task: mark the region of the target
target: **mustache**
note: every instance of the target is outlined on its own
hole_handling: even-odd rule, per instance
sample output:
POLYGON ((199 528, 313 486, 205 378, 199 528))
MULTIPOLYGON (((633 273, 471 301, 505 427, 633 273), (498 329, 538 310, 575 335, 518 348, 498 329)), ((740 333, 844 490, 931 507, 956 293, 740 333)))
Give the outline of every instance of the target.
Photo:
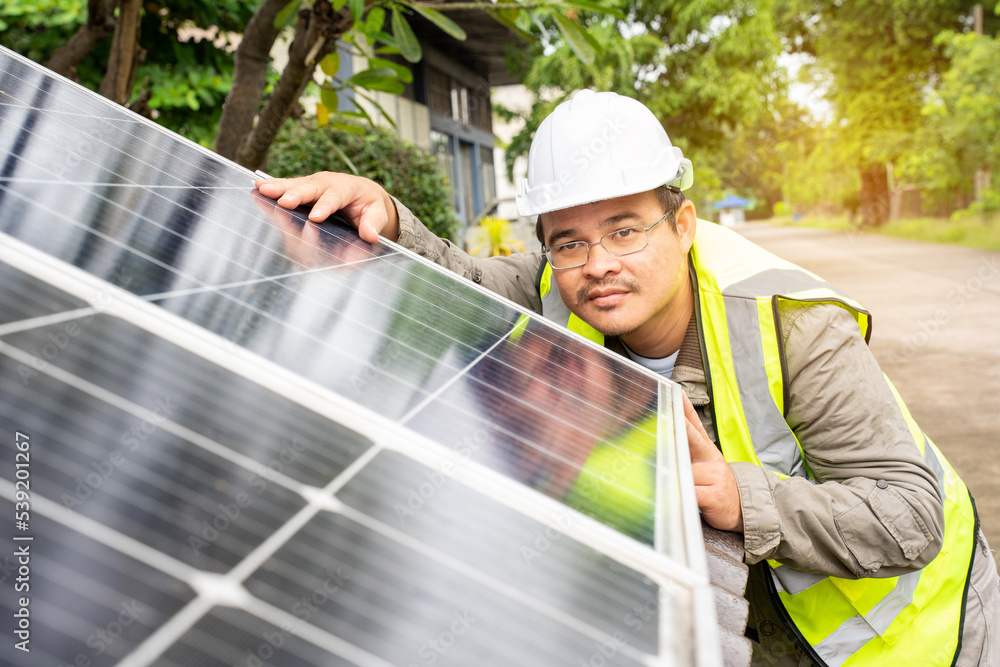
POLYGON ((640 288, 639 284, 634 280, 623 278, 613 278, 593 281, 580 288, 576 294, 577 306, 583 305, 588 300, 593 292, 599 289, 610 287, 617 287, 632 292, 639 292, 640 288))

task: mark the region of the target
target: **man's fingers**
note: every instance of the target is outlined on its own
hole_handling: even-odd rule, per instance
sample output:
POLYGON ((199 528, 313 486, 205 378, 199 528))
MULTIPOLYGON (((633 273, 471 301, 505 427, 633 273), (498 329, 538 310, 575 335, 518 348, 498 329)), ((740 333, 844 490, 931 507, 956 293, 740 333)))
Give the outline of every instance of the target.
POLYGON ((372 244, 378 243, 379 235, 385 234, 394 241, 398 235, 394 222, 390 222, 390 216, 395 216, 394 204, 382 188, 370 180, 349 175, 330 172, 321 172, 310 176, 287 179, 260 179, 255 181, 258 190, 267 197, 276 198, 279 206, 289 209, 312 204, 308 217, 312 222, 323 222, 335 213, 342 212, 349 222, 357 228, 360 238, 372 244))
POLYGON ((724 460, 722 453, 709 438, 698 416, 686 395, 683 398, 687 436, 692 463, 724 460))

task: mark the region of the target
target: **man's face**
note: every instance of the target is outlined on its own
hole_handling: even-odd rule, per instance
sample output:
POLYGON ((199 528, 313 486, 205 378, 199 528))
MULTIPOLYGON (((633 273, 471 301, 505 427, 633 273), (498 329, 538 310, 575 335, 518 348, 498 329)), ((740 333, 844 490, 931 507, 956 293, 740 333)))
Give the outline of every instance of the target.
MULTIPOLYGON (((691 311, 691 295, 686 256, 693 240, 696 224, 693 206, 686 202, 676 214, 677 232, 672 229, 667 218, 648 232, 648 247, 638 252, 623 256, 613 256, 600 244, 591 246, 587 264, 577 268, 553 271, 554 279, 563 300, 573 313, 606 335, 618 335, 638 353, 651 351, 656 345, 650 345, 680 327, 686 327, 691 311)), ((541 218, 546 247, 573 241, 596 242, 607 233, 635 225, 649 226, 664 214, 656 193, 652 191, 578 206, 544 214, 541 218)))

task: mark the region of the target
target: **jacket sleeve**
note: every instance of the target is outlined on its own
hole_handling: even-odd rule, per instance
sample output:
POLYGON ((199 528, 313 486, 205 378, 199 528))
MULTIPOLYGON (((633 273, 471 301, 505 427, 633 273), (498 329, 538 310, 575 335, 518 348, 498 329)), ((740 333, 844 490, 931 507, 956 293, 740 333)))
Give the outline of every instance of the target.
POLYGON ((944 522, 942 500, 934 474, 924 462, 890 388, 861 335, 852 315, 837 305, 796 305, 780 310, 786 352, 789 392, 786 419, 798 439, 806 462, 814 474, 815 481, 800 477, 783 479, 762 467, 747 463, 730 464, 737 479, 744 518, 746 561, 753 564, 769 557, 796 568, 845 578, 898 576, 927 565, 941 549, 944 522))
POLYGON ((536 277, 542 261, 540 253, 520 253, 507 257, 474 258, 446 239, 441 239, 428 230, 412 212, 400 202, 393 197, 399 220, 399 244, 423 257, 480 285, 493 292, 537 313, 541 313, 541 301, 536 283, 536 277))

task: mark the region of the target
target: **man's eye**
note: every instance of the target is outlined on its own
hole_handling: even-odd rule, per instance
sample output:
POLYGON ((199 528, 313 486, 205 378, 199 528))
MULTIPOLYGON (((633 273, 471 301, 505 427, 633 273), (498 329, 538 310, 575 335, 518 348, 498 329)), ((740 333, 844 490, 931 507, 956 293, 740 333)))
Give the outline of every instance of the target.
POLYGON ((624 240, 628 238, 637 231, 635 227, 630 227, 611 233, 612 238, 616 240, 624 240))
POLYGON ((558 254, 571 254, 580 250, 580 249, 584 244, 580 242, 572 242, 559 245, 551 249, 554 252, 558 254))

